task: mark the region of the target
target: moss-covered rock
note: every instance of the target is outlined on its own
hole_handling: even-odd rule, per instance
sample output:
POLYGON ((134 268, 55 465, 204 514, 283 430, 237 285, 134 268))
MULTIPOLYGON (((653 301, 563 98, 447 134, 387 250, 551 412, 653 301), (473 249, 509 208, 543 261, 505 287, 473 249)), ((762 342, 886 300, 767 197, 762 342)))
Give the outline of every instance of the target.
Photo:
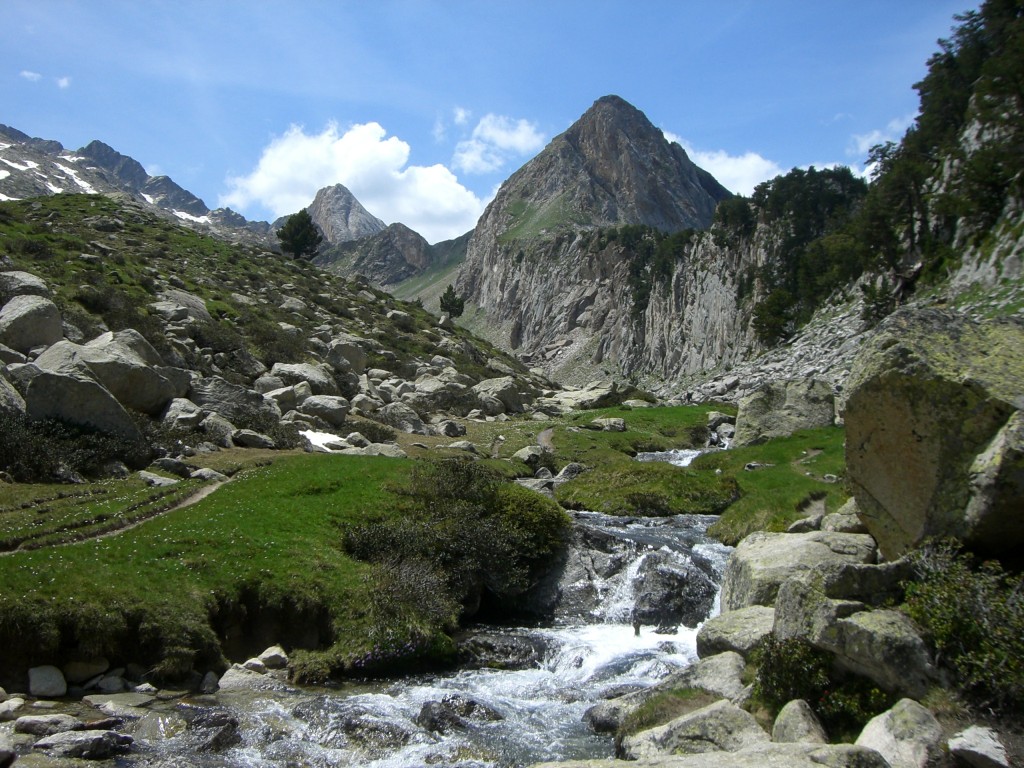
POLYGON ((948 310, 905 310, 890 316, 856 359, 848 382, 849 397, 846 410, 848 477, 859 506, 861 519, 876 539, 885 558, 896 558, 929 536, 954 536, 992 555, 1011 553, 1024 542, 1024 519, 1019 514, 1019 500, 1024 494, 1020 417, 1015 415, 1024 405, 1024 327, 1018 320, 980 323, 948 310))

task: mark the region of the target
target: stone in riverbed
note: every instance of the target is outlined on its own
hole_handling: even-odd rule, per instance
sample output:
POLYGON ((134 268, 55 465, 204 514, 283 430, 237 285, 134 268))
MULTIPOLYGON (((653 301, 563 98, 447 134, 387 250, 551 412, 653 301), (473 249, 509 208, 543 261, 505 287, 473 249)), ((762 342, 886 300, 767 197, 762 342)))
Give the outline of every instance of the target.
POLYGON ((996 732, 990 728, 978 726, 972 726, 955 735, 948 743, 950 753, 956 758, 974 768, 1011 768, 1005 749, 996 732))
POLYGON ((47 737, 35 743, 33 749, 46 751, 58 757, 100 760, 109 758, 127 751, 133 742, 132 737, 107 730, 84 730, 58 733, 47 737))
POLYGON ((282 669, 286 668, 289 662, 289 658, 287 654, 280 645, 275 645, 263 651, 257 658, 269 669, 282 669))
POLYGON ((707 620, 699 629, 696 639, 697 654, 701 658, 726 651, 733 651, 746 658, 772 630, 775 613, 774 608, 758 605, 754 605, 746 608, 726 612, 707 620))
POLYGON ((827 735, 821 723, 807 702, 801 699, 789 701, 782 709, 777 716, 772 729, 772 741, 779 743, 800 743, 823 744, 828 743, 827 735))
POLYGON ((23 708, 25 704, 25 699, 15 696, 6 699, 0 703, 0 722, 6 722, 16 719, 16 713, 23 708))
POLYGON ((16 733, 27 734, 38 736, 46 736, 58 733, 78 729, 83 725, 82 721, 75 717, 65 714, 50 714, 19 717, 15 722, 14 729, 16 733))
MULTIPOLYGON (((692 755, 669 756, 653 759, 637 765, 665 768, 891 768, 887 762, 873 750, 846 744, 826 745, 773 743, 769 742, 733 752, 727 753, 716 751, 692 755)), ((623 768, 622 760, 603 760, 579 760, 536 764, 531 768, 623 768)))
POLYGON ((873 749, 884 757, 892 768, 938 768, 945 765, 942 728, 931 713, 919 703, 911 699, 902 699, 892 708, 869 721, 856 741, 856 745, 873 749))
POLYGON ((662 725, 625 738, 622 743, 622 754, 628 760, 646 760, 662 756, 694 754, 708 752, 731 752, 768 742, 769 736, 758 724, 752 715, 728 701, 722 700, 662 725))
POLYGON ((29 668, 29 691, 32 696, 38 698, 56 698, 63 697, 67 692, 67 684, 63 674, 59 668, 50 665, 29 668))

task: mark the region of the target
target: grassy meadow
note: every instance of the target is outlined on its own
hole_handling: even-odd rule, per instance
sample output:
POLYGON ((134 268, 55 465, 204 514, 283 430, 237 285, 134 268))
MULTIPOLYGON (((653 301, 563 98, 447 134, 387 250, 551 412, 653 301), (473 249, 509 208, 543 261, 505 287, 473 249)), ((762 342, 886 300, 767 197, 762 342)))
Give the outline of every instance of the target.
MULTIPOLYGON (((136 477, 74 485, 2 485, 0 493, 0 605, 0 646, 8 648, 15 663, 27 666, 76 655, 101 655, 150 665, 158 678, 179 679, 190 670, 216 669, 262 649, 238 643, 241 629, 262 640, 272 630, 293 650, 294 671, 300 679, 318 680, 347 670, 376 649, 382 636, 399 637, 409 628, 383 627, 374 600, 374 566, 346 554, 343 532, 349 526, 393 523, 404 511, 401 490, 422 458, 469 455, 446 447, 451 438, 398 435, 411 459, 235 450, 208 455, 203 462, 234 477, 197 503, 167 511, 205 485, 190 480, 164 490, 145 487, 136 477)), ((686 469, 634 460, 636 452, 701 446, 706 438, 708 406, 634 408, 619 406, 540 420, 467 423, 467 439, 478 446, 478 462, 506 478, 532 475, 532 469, 510 456, 545 433, 553 449, 542 461, 556 471, 572 460, 590 470, 560 487, 556 497, 562 506, 624 514, 714 513, 722 516, 713 530, 725 541, 734 542, 753 529, 782 530, 814 498, 823 498, 830 511, 843 502, 843 430, 834 428, 810 431, 755 447, 704 454, 686 469), (623 417, 626 432, 597 431, 586 427, 597 417, 623 417)), ((437 626, 427 656, 439 660, 450 654, 450 642, 437 626)))

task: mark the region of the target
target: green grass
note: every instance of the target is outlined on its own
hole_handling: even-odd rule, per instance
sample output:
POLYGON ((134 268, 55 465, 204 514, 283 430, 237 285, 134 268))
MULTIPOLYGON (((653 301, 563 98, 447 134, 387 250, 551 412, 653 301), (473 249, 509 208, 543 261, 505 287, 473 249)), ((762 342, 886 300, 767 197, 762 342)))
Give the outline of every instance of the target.
POLYGON ((657 516, 679 514, 719 514, 739 496, 736 480, 709 472, 701 472, 660 463, 619 462, 600 470, 585 473, 559 487, 557 491, 557 499, 563 506, 615 515, 634 515, 657 516))
POLYGON ((120 529, 158 514, 175 505, 196 491, 202 483, 195 481, 185 481, 169 487, 151 488, 135 475, 125 480, 112 480, 91 484, 83 488, 63 486, 38 486, 6 486, 0 496, 0 551, 35 548, 80 540, 120 529))
POLYGON ((527 240, 543 236, 554 235, 556 230, 565 230, 585 223, 580 214, 571 210, 564 196, 560 195, 543 206, 528 205, 524 200, 514 201, 509 207, 512 218, 512 222, 498 238, 499 242, 505 244, 520 240, 527 240))
POLYGON ((802 431, 790 437, 773 440, 765 444, 706 454, 697 458, 691 466, 698 471, 721 470, 723 476, 735 478, 740 488, 740 498, 726 510, 709 532, 726 543, 734 544, 748 534, 758 530, 781 531, 805 514, 801 509, 812 497, 823 497, 827 512, 835 511, 850 496, 842 480, 845 470, 844 430, 838 426, 821 429, 802 431), (749 472, 744 468, 749 462, 764 465, 749 472), (825 482, 825 475, 834 475, 838 482, 825 482))
POLYGON ((167 673, 223 663, 215 630, 216 619, 254 595, 257 608, 285 610, 308 616, 325 613, 330 623, 330 653, 340 660, 364 653, 369 638, 367 565, 351 560, 340 548, 340 525, 386 516, 391 508, 390 484, 408 474, 410 462, 386 458, 303 455, 285 458, 271 466, 247 471, 198 504, 151 520, 118 536, 0 557, 0 642, 14 658, 52 660, 68 643, 114 658, 152 664, 163 662, 167 673), (133 637, 138 647, 124 647, 133 637))

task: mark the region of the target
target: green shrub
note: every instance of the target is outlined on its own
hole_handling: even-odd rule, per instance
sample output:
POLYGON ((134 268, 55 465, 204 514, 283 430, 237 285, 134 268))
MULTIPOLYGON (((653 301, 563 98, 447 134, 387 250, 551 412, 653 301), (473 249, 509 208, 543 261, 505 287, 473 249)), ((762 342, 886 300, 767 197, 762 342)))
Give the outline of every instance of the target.
POLYGON ((962 553, 957 542, 946 541, 929 544, 914 555, 916 579, 906 584, 905 610, 925 631, 934 648, 938 663, 952 671, 957 685, 969 699, 981 705, 1004 710, 1020 710, 1024 699, 1024 574, 1008 574, 995 560, 979 563, 969 554, 962 553))
MULTIPOLYGON (((460 602, 470 611, 476 606, 485 590, 499 600, 514 598, 530 586, 536 572, 562 544, 570 522, 564 512, 552 502, 515 485, 504 483, 496 473, 471 461, 452 459, 416 464, 407 486, 396 490, 403 495, 403 514, 385 521, 348 526, 343 533, 344 549, 353 557, 393 569, 400 563, 431 562, 443 577, 445 599, 460 602)), ((438 585, 421 586, 419 600, 426 605, 437 596, 438 585)))
POLYGON ((209 321, 194 325, 194 339, 200 348, 211 348, 215 352, 231 352, 244 347, 244 340, 237 330, 230 323, 223 321, 209 321))
POLYGON ((865 678, 854 676, 839 677, 833 674, 833 657, 827 652, 816 648, 802 638, 779 639, 772 634, 767 636, 752 658, 757 668, 753 695, 775 712, 791 700, 800 699, 807 701, 832 737, 856 735, 871 718, 889 708, 896 698, 879 689, 865 678))
POLYGON ((99 432, 53 419, 32 421, 19 413, 0 413, 0 469, 9 473, 17 482, 35 482, 73 479, 77 474, 91 477, 102 476, 104 466, 112 461, 121 461, 136 470, 147 465, 150 457, 150 449, 145 443, 99 432))

